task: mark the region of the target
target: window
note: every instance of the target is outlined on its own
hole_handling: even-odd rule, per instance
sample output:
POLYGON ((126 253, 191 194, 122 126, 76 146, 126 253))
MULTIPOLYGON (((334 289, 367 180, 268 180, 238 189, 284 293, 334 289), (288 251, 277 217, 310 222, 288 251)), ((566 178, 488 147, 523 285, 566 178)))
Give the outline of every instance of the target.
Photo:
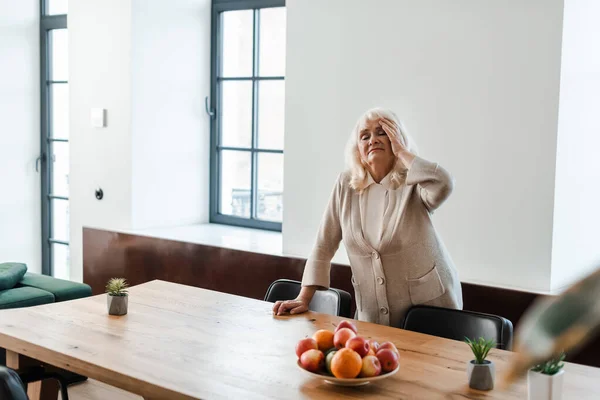
POLYGON ((41 173, 42 197, 42 273, 68 280, 70 264, 69 241, 70 232, 69 203, 69 106, 68 63, 67 0, 41 0, 41 44, 40 48, 41 64, 41 152, 37 165, 41 173))
POLYGON ((211 222, 281 231, 283 204, 283 143, 284 123, 286 12, 284 0, 229 1, 225 0, 213 0, 212 35, 212 73, 211 96, 214 112, 211 125, 211 200, 210 208, 211 222))

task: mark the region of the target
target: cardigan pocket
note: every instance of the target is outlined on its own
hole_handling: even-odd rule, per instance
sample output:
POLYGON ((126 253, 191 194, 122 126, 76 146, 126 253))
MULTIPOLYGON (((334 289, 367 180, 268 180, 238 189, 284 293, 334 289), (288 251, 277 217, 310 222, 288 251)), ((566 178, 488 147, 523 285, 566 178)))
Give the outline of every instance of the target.
POLYGON ((362 304, 362 296, 360 291, 360 287, 355 278, 353 274, 351 281, 351 282, 353 286, 355 294, 355 298, 357 310, 361 311, 362 312, 363 305, 362 304))
POLYGON ((434 266, 431 270, 421 277, 416 279, 408 279, 408 285, 409 293, 412 304, 416 305, 425 303, 435 299, 443 295, 446 291, 443 285, 436 265, 434 263, 434 266))

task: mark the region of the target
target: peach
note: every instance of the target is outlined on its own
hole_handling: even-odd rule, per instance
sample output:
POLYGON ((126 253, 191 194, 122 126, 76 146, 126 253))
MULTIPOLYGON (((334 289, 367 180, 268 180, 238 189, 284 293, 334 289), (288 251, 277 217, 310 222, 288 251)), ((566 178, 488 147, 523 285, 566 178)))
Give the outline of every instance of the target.
POLYGON ((311 349, 313 349, 318 350, 318 346, 316 341, 314 339, 310 338, 304 338, 306 339, 301 339, 297 344, 295 349, 297 357, 300 358, 303 353, 311 349))
POLYGON ((359 336, 355 336, 347 341, 344 347, 349 348, 357 352, 361 357, 365 357, 370 351, 370 346, 369 342, 365 339, 359 336))
POLYGON ((357 333, 357 329, 355 325, 351 322, 347 320, 344 320, 339 323, 334 332, 336 332, 344 328, 346 328, 350 329, 356 333, 357 333))
POLYGON ((388 348, 382 349, 380 348, 376 355, 376 356, 380 363, 383 372, 390 372, 397 368, 399 364, 399 359, 397 354, 392 350, 388 348))
POLYGON ((360 374, 361 377, 369 377, 378 376, 381 372, 381 364, 379 360, 376 356, 370 355, 362 358, 362 366, 360 374))
POLYGON ((345 347, 346 342, 350 339, 356 336, 355 332, 348 328, 342 328, 335 333, 334 338, 334 346, 338 349, 345 347))
POLYGON ((325 357, 323 353, 319 350, 311 349, 306 351, 301 355, 300 359, 300 363, 304 369, 313 372, 317 372, 323 368, 325 361, 325 357))

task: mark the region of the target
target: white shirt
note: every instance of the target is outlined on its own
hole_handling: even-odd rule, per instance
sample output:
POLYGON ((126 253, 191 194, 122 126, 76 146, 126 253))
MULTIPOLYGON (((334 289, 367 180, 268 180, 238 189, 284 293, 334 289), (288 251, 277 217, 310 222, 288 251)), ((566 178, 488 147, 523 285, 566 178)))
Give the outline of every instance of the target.
POLYGON ((367 186, 361 194, 360 206, 362 227, 364 237, 368 244, 376 250, 379 249, 383 231, 383 218, 389 204, 390 174, 386 175, 379 184, 376 182, 368 172, 368 181, 367 186))

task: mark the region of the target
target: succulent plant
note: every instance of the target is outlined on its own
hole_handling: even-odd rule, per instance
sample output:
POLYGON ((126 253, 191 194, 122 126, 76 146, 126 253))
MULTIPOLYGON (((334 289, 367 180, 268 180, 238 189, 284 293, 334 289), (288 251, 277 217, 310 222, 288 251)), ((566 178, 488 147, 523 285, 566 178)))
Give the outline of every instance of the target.
POLYGON ((127 296, 128 294, 127 289, 129 285, 124 278, 113 278, 108 281, 106 287, 106 291, 109 295, 114 296, 127 296))
POLYGON ((539 372, 546 375, 554 375, 558 373, 564 366, 563 362, 566 356, 563 351, 561 354, 542 363, 534 366, 531 371, 539 372))

